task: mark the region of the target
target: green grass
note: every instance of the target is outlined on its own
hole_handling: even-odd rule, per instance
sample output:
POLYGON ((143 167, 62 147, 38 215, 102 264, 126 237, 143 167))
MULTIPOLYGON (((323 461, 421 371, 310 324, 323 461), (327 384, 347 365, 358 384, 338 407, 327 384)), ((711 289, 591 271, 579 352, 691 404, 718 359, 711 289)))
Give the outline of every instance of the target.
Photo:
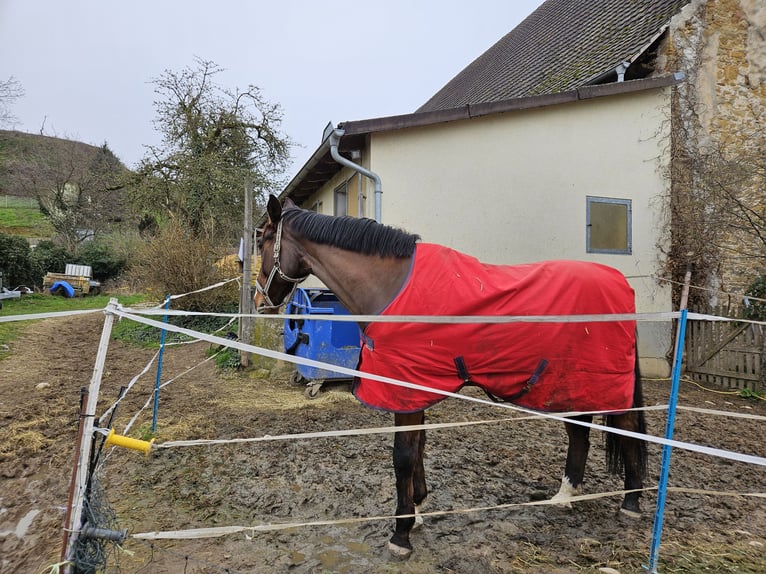
POLYGON ((32 198, 9 195, 0 195, 0 208, 27 209, 33 209, 39 212, 37 200, 32 198))
MULTIPOLYGON (((102 309, 106 307, 113 296, 108 294, 82 297, 66 298, 58 296, 38 294, 24 295, 19 299, 6 299, 2 301, 4 307, 0 311, 0 318, 14 315, 20 315, 93 309, 102 309)), ((0 322, 0 360, 10 353, 3 345, 8 345, 13 341, 18 338, 29 321, 11 321, 7 322, 0 322)), ((146 300, 146 295, 128 295, 116 297, 122 305, 132 305, 146 300)))
POLYGON ((1 195, 0 200, 0 232, 12 235, 17 235, 25 237, 50 237, 56 233, 40 211, 35 200, 18 197, 1 195))

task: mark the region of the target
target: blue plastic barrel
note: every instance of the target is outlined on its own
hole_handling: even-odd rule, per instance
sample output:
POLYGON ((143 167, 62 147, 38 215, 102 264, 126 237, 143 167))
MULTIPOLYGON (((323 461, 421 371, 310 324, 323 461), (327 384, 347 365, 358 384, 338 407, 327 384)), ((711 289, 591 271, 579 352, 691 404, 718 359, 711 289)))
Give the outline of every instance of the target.
MULTIPOLYGON (((327 289, 308 289, 298 288, 286 308, 286 314, 306 315, 305 319, 286 319, 284 326, 284 346, 287 353, 297 356, 353 369, 357 366, 360 348, 360 333, 358 325, 354 322, 311 319, 314 314, 349 315, 348 311, 338 300, 334 293, 327 289)), ((350 377, 333 371, 300 365, 296 365, 298 374, 308 380, 342 380, 350 377)))

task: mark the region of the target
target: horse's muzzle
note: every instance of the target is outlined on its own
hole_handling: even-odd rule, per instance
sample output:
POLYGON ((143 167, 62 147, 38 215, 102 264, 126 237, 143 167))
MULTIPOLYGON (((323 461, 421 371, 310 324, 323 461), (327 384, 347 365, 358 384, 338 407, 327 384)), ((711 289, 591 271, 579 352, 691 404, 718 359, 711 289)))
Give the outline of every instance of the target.
POLYGON ((254 306, 257 314, 274 314, 278 313, 280 306, 275 306, 270 303, 260 292, 257 292, 253 298, 254 306))

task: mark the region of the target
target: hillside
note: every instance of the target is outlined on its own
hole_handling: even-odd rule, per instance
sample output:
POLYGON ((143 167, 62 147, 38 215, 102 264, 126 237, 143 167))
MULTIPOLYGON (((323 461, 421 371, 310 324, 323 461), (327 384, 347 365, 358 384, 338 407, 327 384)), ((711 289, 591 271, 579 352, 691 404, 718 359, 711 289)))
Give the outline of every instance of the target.
MULTIPOLYGON (((0 130, 0 195, 8 195, 20 197, 34 197, 34 190, 19 177, 20 173, 32 168, 39 173, 60 166, 72 166, 73 163, 83 161, 87 164, 91 164, 103 150, 103 147, 95 146, 78 141, 10 130, 0 130)), ((128 172, 127 168, 108 150, 116 168, 128 172)))
POLYGON ((99 147, 77 141, 15 131, 0 130, 0 232, 29 237, 38 237, 51 234, 52 228, 46 224, 45 217, 71 218, 72 212, 89 212, 99 220, 117 221, 122 218, 124 210, 122 185, 130 172, 111 151, 106 144, 99 147))

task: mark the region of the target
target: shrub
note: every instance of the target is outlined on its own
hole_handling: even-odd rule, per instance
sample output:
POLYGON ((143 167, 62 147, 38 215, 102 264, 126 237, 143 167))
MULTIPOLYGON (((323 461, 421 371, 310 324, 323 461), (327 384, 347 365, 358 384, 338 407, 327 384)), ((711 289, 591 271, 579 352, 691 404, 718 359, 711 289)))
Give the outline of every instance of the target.
MULTIPOLYGON (((744 317, 753 320, 766 320, 766 301, 758 300, 749 300, 749 305, 745 308, 744 317)), ((759 275, 746 291, 746 296, 766 300, 766 275, 759 275)))
MULTIPOLYGON (((171 223, 140 249, 130 267, 128 272, 132 280, 154 293, 158 301, 163 300, 165 296, 186 293, 208 286, 231 277, 225 268, 217 264, 222 254, 208 239, 192 237, 177 225, 171 223)), ((173 308, 207 312, 221 311, 238 300, 238 286, 233 282, 224 286, 174 300, 173 308)))
POLYGON ((35 285, 41 288, 44 275, 49 272, 58 273, 64 273, 66 264, 73 261, 71 254, 65 249, 48 240, 44 240, 39 243, 32 252, 31 257, 32 262, 36 279, 35 285))
POLYGON ((116 254, 109 245, 98 240, 94 240, 83 245, 79 250, 77 256, 77 263, 91 266, 94 279, 103 282, 115 278, 120 275, 125 268, 127 264, 126 258, 116 254))
POLYGON ((36 280, 31 257, 31 249, 27 240, 20 236, 11 235, 0 233, 0 270, 3 274, 3 285, 10 289, 23 285, 30 286, 42 283, 42 277, 36 280))

